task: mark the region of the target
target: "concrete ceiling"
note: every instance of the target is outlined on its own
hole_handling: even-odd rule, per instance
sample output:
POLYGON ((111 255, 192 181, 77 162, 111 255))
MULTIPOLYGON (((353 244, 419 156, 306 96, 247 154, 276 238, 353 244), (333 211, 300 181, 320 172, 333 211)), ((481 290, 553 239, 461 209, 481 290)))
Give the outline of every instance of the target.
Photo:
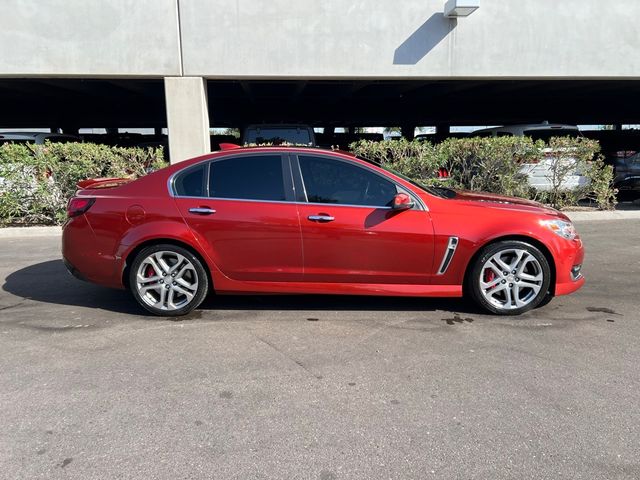
MULTIPOLYGON (((548 121, 576 124, 640 123, 640 81, 632 80, 393 80, 301 80, 279 81, 257 80, 209 80, 208 85, 209 110, 212 126, 238 126, 259 122, 296 122, 314 125, 355 126, 443 125, 482 125, 548 121)), ((4 78, 0 81, 0 127, 160 127, 166 125, 163 81, 159 80, 109 79, 73 79, 51 78, 32 79, 4 78)))

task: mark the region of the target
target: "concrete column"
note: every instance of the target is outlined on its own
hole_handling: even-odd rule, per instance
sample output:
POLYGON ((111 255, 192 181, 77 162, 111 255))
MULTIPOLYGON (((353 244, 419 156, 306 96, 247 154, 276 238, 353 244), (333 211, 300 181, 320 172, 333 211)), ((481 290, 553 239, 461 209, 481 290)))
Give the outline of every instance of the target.
POLYGON ((210 152, 209 120, 207 99, 206 80, 200 77, 168 77, 164 78, 170 159, 172 164, 210 152))
POLYGON ((410 141, 412 141, 415 137, 415 130, 416 126, 414 125, 402 125, 401 128, 401 133, 404 138, 410 141))

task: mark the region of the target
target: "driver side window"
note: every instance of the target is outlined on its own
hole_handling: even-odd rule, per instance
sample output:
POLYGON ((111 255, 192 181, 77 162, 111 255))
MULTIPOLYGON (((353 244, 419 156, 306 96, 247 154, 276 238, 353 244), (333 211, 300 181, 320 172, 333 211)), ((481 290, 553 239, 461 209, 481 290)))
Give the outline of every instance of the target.
POLYGON ((313 203, 321 203, 378 207, 390 206, 397 191, 395 184, 368 170, 349 163, 324 157, 308 156, 300 155, 298 158, 307 196, 308 202, 313 203))

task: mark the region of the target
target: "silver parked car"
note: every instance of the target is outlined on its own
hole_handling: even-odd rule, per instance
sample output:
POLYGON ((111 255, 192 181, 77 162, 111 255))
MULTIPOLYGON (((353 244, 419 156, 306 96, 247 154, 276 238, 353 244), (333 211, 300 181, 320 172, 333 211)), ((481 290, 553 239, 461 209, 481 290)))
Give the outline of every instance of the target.
POLYGON ((0 132, 0 145, 6 143, 20 143, 43 144, 47 141, 58 143, 78 142, 82 141, 79 137, 72 135, 43 132, 14 131, 16 132, 0 132))
MULTIPOLYGON (((576 125, 556 124, 546 122, 536 124, 521 124, 495 127, 477 130, 471 133, 471 136, 528 136, 535 140, 542 140, 547 141, 552 137, 568 136, 573 137, 583 136, 576 125)), ((536 189, 542 191, 552 190, 553 180, 553 173, 556 162, 562 162, 569 165, 576 162, 572 156, 570 151, 558 159, 557 153, 549 149, 544 149, 545 156, 537 163, 523 164, 520 171, 527 176, 529 184, 536 189)), ((589 185, 589 179, 577 171, 575 171, 565 177, 560 185, 562 189, 571 190, 589 185)))

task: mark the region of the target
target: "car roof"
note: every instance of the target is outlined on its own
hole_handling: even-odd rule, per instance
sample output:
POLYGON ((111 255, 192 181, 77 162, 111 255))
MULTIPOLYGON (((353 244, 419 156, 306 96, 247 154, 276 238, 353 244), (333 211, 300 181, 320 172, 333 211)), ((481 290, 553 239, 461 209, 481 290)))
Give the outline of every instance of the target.
POLYGON ((168 171, 172 174, 177 171, 194 165, 202 161, 213 160, 226 156, 233 157, 245 153, 256 153, 275 152, 280 153, 289 152, 293 153, 326 154, 330 154, 359 162, 370 163, 366 161, 358 158, 353 154, 349 152, 318 147, 307 146, 283 146, 275 145, 273 146, 237 146, 237 148, 232 148, 211 152, 195 157, 174 163, 167 167, 168 171))

